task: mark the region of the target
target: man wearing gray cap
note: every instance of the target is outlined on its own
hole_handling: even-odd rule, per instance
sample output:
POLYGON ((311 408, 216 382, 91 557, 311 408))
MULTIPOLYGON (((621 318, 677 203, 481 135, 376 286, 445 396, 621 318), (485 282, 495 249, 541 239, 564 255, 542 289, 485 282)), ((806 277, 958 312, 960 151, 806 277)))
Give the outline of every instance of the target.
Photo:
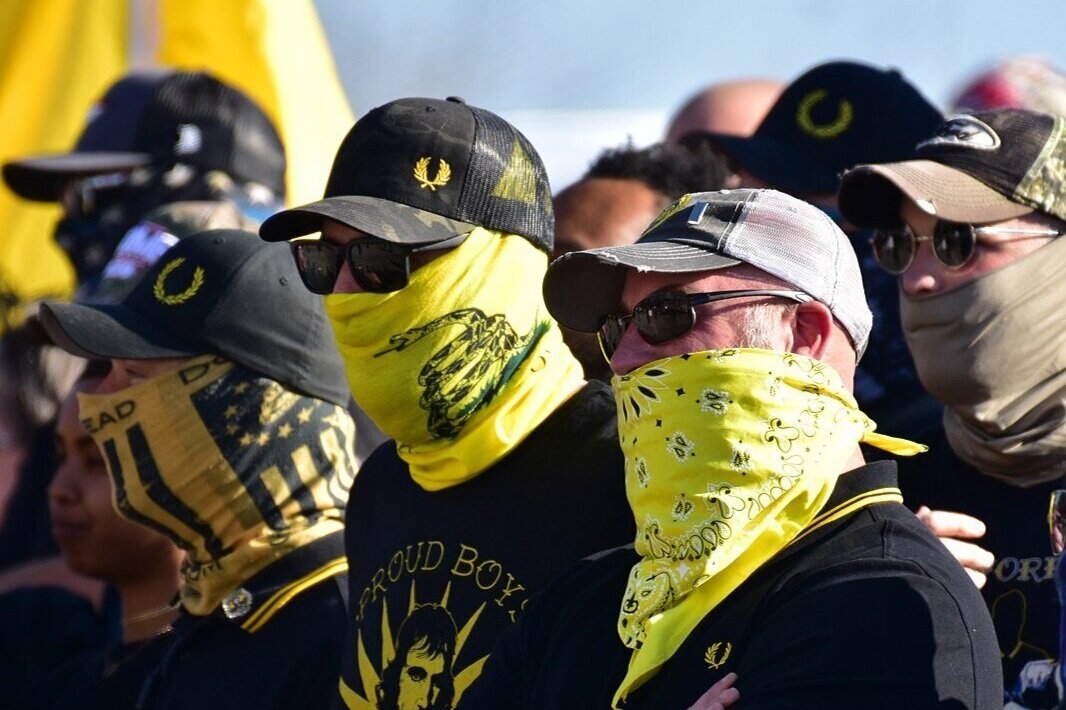
POLYGON ((727 706, 740 694, 745 708, 1002 708, 998 654, 989 614, 960 566, 902 503, 893 461, 865 464, 860 442, 907 456, 924 447, 875 433, 875 424, 858 409, 851 391, 856 364, 868 341, 871 324, 856 257, 845 236, 822 211, 770 189, 688 194, 662 213, 636 244, 571 253, 552 264, 545 281, 546 304, 558 321, 578 330, 597 330, 612 369, 627 493, 637 526, 636 544, 589 558, 558 578, 503 637, 461 707, 593 707, 658 708, 711 707, 703 691, 737 682, 718 702, 727 706))

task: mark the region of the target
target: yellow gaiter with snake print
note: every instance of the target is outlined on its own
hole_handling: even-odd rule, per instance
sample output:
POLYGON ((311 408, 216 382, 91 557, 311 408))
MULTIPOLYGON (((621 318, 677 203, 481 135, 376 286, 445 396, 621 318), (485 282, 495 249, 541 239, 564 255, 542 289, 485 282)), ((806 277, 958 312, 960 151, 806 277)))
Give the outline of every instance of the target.
MULTIPOLYGON (((618 628, 623 643, 634 650, 626 676, 613 699, 615 705, 657 672, 704 617, 762 565, 789 544, 809 524, 831 495, 837 478, 861 441, 897 454, 912 455, 925 450, 924 446, 874 433, 875 424, 860 411, 836 372, 824 363, 799 355, 755 349, 726 349, 659 359, 613 381, 618 413, 620 443, 626 458, 625 482, 637 525, 635 548, 641 559, 632 569, 621 606, 618 628)), ((901 502, 897 489, 884 498, 901 502)))
MULTIPOLYGON (((355 471, 353 422, 344 407, 299 394, 264 376, 210 354, 123 390, 106 394, 79 394, 80 416, 102 453, 112 481, 113 503, 121 516, 164 534, 187 552, 179 600, 189 614, 208 615, 247 579, 299 547, 343 529, 343 512, 355 471)), ((347 568, 342 557, 332 569, 334 574, 347 568)))
POLYGON ((467 481, 499 461, 583 385, 582 368, 563 343, 560 330, 543 305, 541 283, 547 268, 547 256, 522 237, 476 228, 461 245, 414 271, 406 288, 392 293, 333 294, 324 300, 355 401, 397 445, 398 454, 409 466, 412 477, 425 490, 436 491, 467 481))

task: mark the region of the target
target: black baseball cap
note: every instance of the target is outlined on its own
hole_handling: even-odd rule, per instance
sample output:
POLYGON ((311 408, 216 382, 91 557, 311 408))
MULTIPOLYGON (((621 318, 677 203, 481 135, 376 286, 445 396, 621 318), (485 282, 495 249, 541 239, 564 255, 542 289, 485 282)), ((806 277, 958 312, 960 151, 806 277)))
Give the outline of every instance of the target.
POLYGON ((901 225, 899 211, 904 194, 926 213, 951 221, 977 224, 1006 220, 1037 211, 1066 220, 1066 118, 1020 109, 1002 109, 954 117, 917 145, 914 161, 859 166, 844 175, 838 198, 843 216, 859 227, 893 227, 901 225))
POLYGON ((305 394, 345 406, 350 398, 344 367, 336 348, 321 299, 304 288, 288 248, 263 243, 254 233, 236 230, 213 230, 186 237, 166 252, 122 301, 116 304, 74 304, 47 302, 41 306, 40 321, 59 348, 89 359, 148 359, 192 356, 210 353, 221 355, 305 394))
POLYGON ((262 184, 279 196, 285 195, 285 153, 275 126, 258 105, 240 91, 203 72, 156 71, 130 74, 113 84, 90 112, 87 125, 70 153, 31 156, 6 163, 2 171, 5 182, 19 196, 29 200, 51 202, 59 200, 63 189, 70 180, 154 165, 165 169, 181 162, 206 172, 219 169, 238 181, 262 184))
POLYGON ((331 219, 387 241, 415 244, 438 242, 470 231, 476 226, 523 236, 539 248, 550 253, 553 244, 554 222, 549 181, 540 157, 524 135, 498 116, 454 97, 444 100, 421 98, 400 99, 374 109, 359 120, 344 139, 335 158, 323 200, 272 215, 263 223, 259 234, 268 241, 286 240, 320 231, 325 218, 331 219))
POLYGON ((915 144, 932 133, 943 120, 942 113, 929 102, 897 70, 886 70, 850 61, 837 61, 816 66, 793 81, 783 92, 754 133, 747 137, 702 132, 686 139, 705 138, 718 147, 739 165, 770 186, 794 193, 831 193, 836 192, 842 171, 861 163, 879 162, 909 158, 915 144))

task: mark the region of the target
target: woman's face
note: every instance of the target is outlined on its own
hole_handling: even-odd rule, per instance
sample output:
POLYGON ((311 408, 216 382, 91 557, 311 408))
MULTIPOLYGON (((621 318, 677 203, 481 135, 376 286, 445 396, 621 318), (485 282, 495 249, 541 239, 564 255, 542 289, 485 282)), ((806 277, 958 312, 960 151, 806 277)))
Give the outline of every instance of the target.
MULTIPOLYGON (((182 554, 174 544, 156 532, 122 518, 113 507, 110 478, 99 450, 79 419, 76 392, 72 392, 62 403, 56 426, 56 442, 59 464, 48 492, 53 534, 68 565, 77 573, 110 582, 141 578, 177 569, 182 554)), ((102 383, 97 378, 80 381, 75 390, 92 391, 102 383)))

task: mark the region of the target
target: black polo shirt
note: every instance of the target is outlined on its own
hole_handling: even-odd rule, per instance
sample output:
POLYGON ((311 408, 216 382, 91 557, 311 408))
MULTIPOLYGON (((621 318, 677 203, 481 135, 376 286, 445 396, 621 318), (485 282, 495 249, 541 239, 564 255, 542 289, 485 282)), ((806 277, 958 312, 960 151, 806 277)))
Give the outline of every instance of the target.
MULTIPOLYGON (((998 652, 989 616, 976 589, 954 559, 909 511, 896 502, 863 505, 863 499, 896 487, 895 463, 878 461, 841 476, 828 503, 803 536, 761 568, 703 620, 656 676, 629 696, 624 708, 687 708, 727 672, 736 672, 744 710, 862 708, 999 710, 1003 707, 998 652)), ((629 570, 638 558, 632 549, 620 549, 578 564, 550 585, 503 637, 486 665, 480 682, 463 699, 458 708, 606 708, 624 675, 631 652, 621 644, 615 625, 629 570)))
POLYGON ((347 582, 342 533, 337 533, 295 550, 250 579, 242 588, 248 593, 228 596, 229 616, 222 607, 207 617, 184 615, 173 624, 173 631, 156 641, 167 645, 161 663, 143 686, 139 707, 155 709, 281 709, 327 707, 335 693, 344 632, 347 582))
POLYGON ((350 592, 350 619, 339 687, 341 707, 448 707, 474 682, 500 633, 516 619, 531 595, 570 565, 596 551, 633 541, 636 527, 625 497, 622 455, 618 446, 614 398, 608 386, 592 381, 557 409, 510 454, 468 482, 433 493, 418 487, 392 441, 382 446, 368 459, 355 479, 346 513, 350 592))
POLYGON ((907 505, 913 509, 923 505, 933 509, 963 513, 981 520, 986 526, 986 536, 972 542, 992 552, 995 562, 981 591, 992 615, 1001 653, 1006 690, 1012 691, 1026 663, 1058 658, 1060 612, 1054 579, 1057 558, 1051 551, 1047 518, 1051 492, 1066 485, 1064 479, 1022 488, 987 476, 958 458, 951 448, 942 427, 919 439, 930 445, 930 453, 900 464, 900 482, 907 505))

